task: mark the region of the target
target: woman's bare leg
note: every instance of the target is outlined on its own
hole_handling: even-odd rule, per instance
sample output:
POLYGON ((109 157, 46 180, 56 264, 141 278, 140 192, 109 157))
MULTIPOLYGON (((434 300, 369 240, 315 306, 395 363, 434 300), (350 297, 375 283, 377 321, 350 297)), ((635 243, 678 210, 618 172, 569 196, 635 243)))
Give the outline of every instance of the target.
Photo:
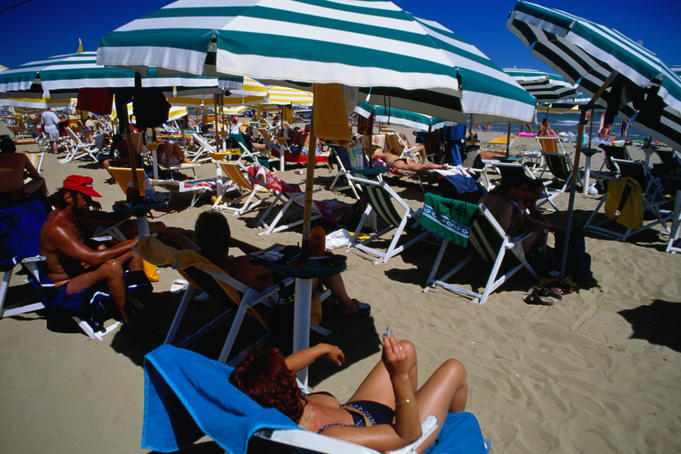
POLYGON ((419 447, 418 452, 422 453, 434 442, 448 413, 461 411, 465 410, 468 392, 465 367, 460 362, 454 359, 449 359, 440 366, 416 393, 416 399, 420 416, 422 420, 431 415, 436 416, 440 424, 437 430, 419 447))
MULTIPOLYGON (((370 372, 348 401, 367 400, 383 404, 395 410, 395 397, 388 372, 381 360, 378 363, 370 372)), ((399 341, 400 347, 406 349, 408 355, 409 367, 409 378, 415 393, 418 384, 417 369, 417 360, 415 348, 412 342, 405 340, 399 341)))

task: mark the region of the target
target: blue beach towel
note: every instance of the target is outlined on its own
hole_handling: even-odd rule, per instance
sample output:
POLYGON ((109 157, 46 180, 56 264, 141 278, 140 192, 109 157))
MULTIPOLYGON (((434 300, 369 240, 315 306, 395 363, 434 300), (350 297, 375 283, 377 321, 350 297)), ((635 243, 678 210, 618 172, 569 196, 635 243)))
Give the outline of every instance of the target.
MULTIPOLYGON (((190 351, 164 344, 145 356, 145 400, 142 442, 142 448, 164 452, 172 452, 190 445, 205 434, 230 454, 245 453, 250 439, 254 432, 263 428, 280 429, 294 429, 299 428, 291 419, 275 409, 262 407, 230 383, 229 378, 233 368, 190 351)), ((485 448, 479 425, 474 415, 463 412, 449 414, 435 444, 427 452, 431 454, 457 453, 484 454, 485 448)))
POLYGON ((48 216, 43 205, 39 200, 33 201, 0 209, 0 265, 15 264, 24 258, 38 255, 38 242, 41 228, 48 216))

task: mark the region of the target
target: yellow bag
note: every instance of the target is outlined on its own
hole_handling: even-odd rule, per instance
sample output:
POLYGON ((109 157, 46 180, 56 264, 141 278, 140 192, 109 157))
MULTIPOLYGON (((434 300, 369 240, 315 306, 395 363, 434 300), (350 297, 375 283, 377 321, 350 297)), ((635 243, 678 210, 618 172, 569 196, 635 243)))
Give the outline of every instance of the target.
POLYGON ((143 270, 146 276, 150 282, 157 282, 159 281, 159 277, 158 270, 157 266, 143 260, 143 270))

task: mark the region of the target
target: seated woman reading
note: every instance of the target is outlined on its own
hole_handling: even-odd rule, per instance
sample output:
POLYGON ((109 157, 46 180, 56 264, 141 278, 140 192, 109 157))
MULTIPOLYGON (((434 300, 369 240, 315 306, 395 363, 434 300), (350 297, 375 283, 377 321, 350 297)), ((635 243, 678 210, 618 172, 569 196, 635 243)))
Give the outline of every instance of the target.
MULTIPOLYGON (((256 252, 260 249, 242 241, 233 238, 226 218, 220 213, 213 211, 200 213, 195 225, 195 231, 201 254, 215 264, 225 270, 228 274, 257 291, 261 291, 274 284, 276 279, 272 272, 263 266, 252 264, 248 255, 244 255, 236 257, 229 255, 229 247, 236 247, 246 254, 256 252)), ((370 306, 350 297, 347 292, 341 276, 337 274, 319 279, 315 286, 323 285, 330 290, 339 303, 337 310, 339 316, 348 318, 369 316, 370 312, 370 306)))
MULTIPOLYGON (((324 392, 305 394, 297 386, 295 373, 322 357, 340 365, 344 360, 344 354, 337 346, 320 344, 286 357, 275 347, 264 348, 254 352, 232 372, 229 381, 263 406, 277 408, 305 429, 381 451, 398 449, 415 441, 422 435, 421 422, 430 415, 436 416, 439 421, 444 421, 447 413, 464 411, 468 392, 465 368, 458 360, 448 359, 431 375, 421 387, 417 386, 417 359, 414 344, 406 340, 398 341, 389 330, 383 337, 383 356, 346 403, 342 404, 331 394, 324 392)), ((441 426, 418 447, 418 452, 423 452, 433 443, 441 426)))
POLYGON ((446 165, 431 163, 419 163, 408 158, 402 158, 395 154, 376 150, 373 154, 373 160, 379 160, 392 169, 414 172, 418 174, 427 174, 434 170, 442 170, 446 169, 446 165))

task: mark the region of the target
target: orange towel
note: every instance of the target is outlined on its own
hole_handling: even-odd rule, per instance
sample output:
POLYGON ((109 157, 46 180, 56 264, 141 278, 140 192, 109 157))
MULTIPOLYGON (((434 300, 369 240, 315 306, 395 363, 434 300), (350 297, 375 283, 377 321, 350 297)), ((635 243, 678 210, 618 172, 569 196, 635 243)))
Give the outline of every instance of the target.
POLYGON ((340 84, 314 84, 314 95, 313 122, 315 135, 320 138, 337 141, 350 141, 350 128, 348 124, 348 118, 346 114, 344 98, 342 88, 340 84))

